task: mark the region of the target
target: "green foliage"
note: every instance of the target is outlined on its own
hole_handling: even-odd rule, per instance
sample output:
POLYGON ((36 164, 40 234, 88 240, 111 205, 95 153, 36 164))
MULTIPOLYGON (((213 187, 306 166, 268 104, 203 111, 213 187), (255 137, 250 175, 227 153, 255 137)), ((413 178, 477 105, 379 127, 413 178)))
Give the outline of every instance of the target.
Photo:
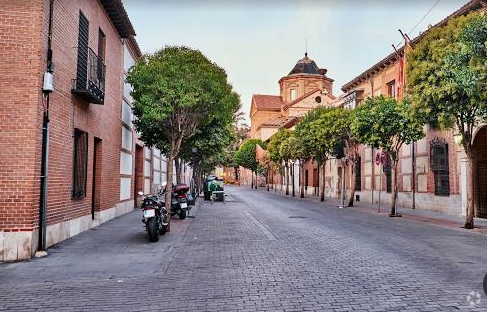
POLYGON ((256 145, 260 145, 262 148, 266 148, 266 144, 262 140, 256 139, 249 139, 243 143, 235 153, 234 156, 234 160, 236 164, 245 168, 249 169, 253 171, 257 171, 259 163, 256 158, 256 145))
POLYGON ((288 139, 287 141, 288 149, 290 153, 290 158, 292 161, 301 160, 305 160, 309 158, 308 154, 307 156, 307 151, 300 146, 300 142, 298 138, 297 139, 297 134, 295 130, 291 131, 291 135, 288 139))
POLYGON ((324 128, 323 124, 327 123, 328 117, 335 108, 328 108, 319 106, 307 113, 301 121, 296 126, 295 135, 300 147, 302 156, 306 159, 314 156, 316 160, 320 163, 324 162, 326 157, 332 153, 332 151, 336 146, 334 139, 330 138, 328 132, 329 129, 324 128))
POLYGON ((232 121, 233 117, 239 106, 239 98, 227 81, 227 76, 224 70, 209 60, 199 51, 184 47, 169 46, 151 55, 143 55, 130 70, 126 79, 133 87, 131 94, 134 99, 134 106, 133 111, 136 118, 134 124, 143 142, 149 146, 157 146, 167 154, 178 155, 180 144, 195 134, 199 126, 208 124, 217 118, 226 121, 232 121))
POLYGON ((234 143, 236 139, 236 134, 232 123, 225 123, 225 121, 221 119, 214 119, 210 123, 198 128, 195 134, 183 144, 180 152, 179 157, 189 162, 193 167, 197 167, 202 164, 206 167, 214 167, 217 165, 225 165, 230 161, 229 159, 231 155, 228 155, 228 150, 234 143), (192 148, 196 148, 197 150, 195 154, 192 152, 192 148))
POLYGON ((282 151, 282 145, 287 141, 291 134, 289 130, 283 129, 279 129, 276 133, 272 135, 269 141, 267 148, 270 160, 276 163, 281 163, 286 160, 285 157, 287 152, 284 148, 282 151))
POLYGON ((406 102, 402 102, 398 103, 394 98, 379 96, 380 97, 368 98, 363 105, 358 106, 352 113, 352 120, 351 129, 354 136, 360 143, 368 145, 375 148, 381 147, 390 154, 393 160, 397 160, 397 154, 403 143, 408 143, 413 140, 418 140, 424 136, 422 124, 409 118, 407 114, 409 106, 406 102))
POLYGON ((471 142, 473 127, 476 123, 486 119, 486 85, 487 77, 486 56, 487 52, 486 39, 487 34, 486 13, 474 12, 467 15, 452 19, 446 26, 433 29, 422 39, 408 55, 407 80, 407 95, 412 105, 412 118, 420 119, 425 122, 437 124, 442 128, 452 128, 456 125, 463 136, 464 142, 471 142))

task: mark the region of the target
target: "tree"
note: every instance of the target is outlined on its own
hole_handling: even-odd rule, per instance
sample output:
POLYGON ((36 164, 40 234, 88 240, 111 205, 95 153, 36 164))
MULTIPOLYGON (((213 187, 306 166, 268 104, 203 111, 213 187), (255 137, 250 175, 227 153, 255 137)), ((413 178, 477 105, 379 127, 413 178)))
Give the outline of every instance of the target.
POLYGON ((289 196, 289 171, 290 159, 286 150, 282 149, 282 145, 286 142, 290 136, 290 131, 282 128, 272 135, 268 144, 267 148, 269 155, 270 160, 275 163, 280 165, 285 167, 283 171, 285 176, 286 183, 286 187, 285 194, 289 196))
POLYGON ((179 155, 181 159, 185 160, 190 163, 193 170, 193 178, 200 191, 202 187, 201 177, 208 167, 215 168, 216 165, 226 165, 231 162, 229 153, 237 138, 233 124, 230 122, 219 118, 215 118, 210 123, 198 128, 194 136, 193 136, 183 144, 179 155))
MULTIPOLYGON (((256 157, 256 145, 260 145, 263 149, 267 146, 265 144, 262 140, 256 139, 249 139, 244 142, 234 154, 234 160, 236 164, 245 168, 251 170, 252 174, 257 173, 259 163, 256 157)), ((252 176, 251 188, 255 187, 253 178, 252 176)), ((257 184, 256 187, 257 189, 257 184)))
POLYGON ((353 111, 353 121, 351 127, 352 133, 360 143, 368 145, 374 148, 382 148, 389 156, 392 162, 393 188, 391 206, 391 214, 396 214, 397 180, 397 169, 399 152, 403 144, 420 139, 424 136, 422 124, 408 117, 409 104, 405 102, 397 102, 394 98, 379 96, 378 97, 368 98, 365 102, 365 104, 358 107, 353 111))
POLYGON ((475 12, 462 16, 450 20, 446 26, 433 29, 423 38, 407 56, 408 61, 407 72, 407 95, 412 104, 412 117, 428 122, 434 123, 442 129, 451 129, 458 132, 462 138, 461 143, 468 160, 467 202, 465 228, 474 229, 474 215, 473 164, 474 160, 473 139, 473 133, 476 125, 486 121, 487 66, 486 62, 487 46, 486 36, 487 36, 486 12, 475 12))
POLYGON ((209 122, 214 118, 232 118, 239 105, 239 98, 227 81, 227 76, 224 70, 209 60, 199 51, 184 47, 169 46, 151 55, 143 55, 130 70, 126 79, 133 87, 131 94, 134 100, 133 112, 136 118, 134 123, 142 141, 148 146, 158 146, 168 157, 167 166, 166 209, 171 213, 171 191, 174 159, 178 156, 182 143, 194 135, 198 127, 209 122))
MULTIPOLYGON (((326 129, 323 129, 315 122, 319 119, 331 109, 320 106, 308 112, 296 126, 296 138, 298 139, 304 153, 308 158, 301 162, 302 177, 304 177, 303 170, 303 165, 307 159, 314 157, 317 162, 319 170, 322 168, 330 151, 326 142, 329 138, 322 135, 326 129)), ((324 201, 325 195, 325 177, 323 187, 321 194, 321 201, 324 201)), ((301 190, 301 197, 303 197, 303 193, 301 190)))
POLYGON ((324 201, 325 193, 325 161, 329 157, 337 153, 338 150, 350 145, 350 156, 352 160, 356 159, 357 151, 357 142, 353 142, 351 133, 350 132, 350 111, 343 108, 326 108, 322 110, 320 115, 312 122, 310 126, 312 134, 315 137, 314 152, 317 156, 316 157, 322 165, 323 184, 321 190, 321 201, 324 201))
POLYGON ((289 131, 287 137, 283 139, 283 140, 280 145, 279 150, 281 158, 284 162, 289 163, 290 166, 289 171, 291 171, 292 191, 292 196, 295 197, 295 166, 294 166, 296 159, 295 160, 294 150, 295 146, 292 144, 295 144, 294 140, 296 141, 294 137, 294 131, 289 131))
POLYGON ((314 141, 313 137, 309 135, 310 131, 310 123, 309 121, 313 120, 313 114, 309 112, 296 126, 294 132, 293 139, 289 142, 294 149, 293 154, 294 159, 298 160, 300 171, 300 198, 304 198, 305 189, 305 185, 308 181, 305 181, 304 166, 307 160, 311 159, 314 155, 314 141))
MULTIPOLYGON (((348 159, 351 163, 351 176, 353 181, 348 206, 353 206, 354 196, 356 189, 356 185, 355 183, 358 155, 359 142, 353 134, 352 131, 351 126, 353 122, 353 114, 351 110, 340 107, 336 108, 330 108, 315 121, 315 125, 317 136, 317 140, 322 141, 325 146, 325 150, 330 154, 334 154, 340 148, 346 147, 348 159)), ((325 186, 325 180, 322 192, 324 192, 325 186)), ((322 193, 321 198, 325 195, 322 193)), ((325 169, 323 175, 325 176, 325 169)))

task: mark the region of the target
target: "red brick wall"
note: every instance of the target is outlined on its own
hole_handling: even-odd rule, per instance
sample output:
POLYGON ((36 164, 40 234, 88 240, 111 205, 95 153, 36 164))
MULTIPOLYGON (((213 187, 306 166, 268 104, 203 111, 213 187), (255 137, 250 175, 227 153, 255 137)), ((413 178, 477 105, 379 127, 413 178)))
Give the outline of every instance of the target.
MULTIPOLYGON (((48 225, 90 214, 91 210, 94 136, 102 139, 100 206, 101 210, 113 207, 119 202, 120 170, 121 122, 123 55, 122 41, 99 2, 95 0, 55 1, 54 8, 53 33, 54 89, 50 101, 50 133, 48 199, 47 217, 48 225), (106 63, 105 105, 90 104, 71 93, 72 80, 76 75, 78 28, 80 9, 89 20, 89 45, 94 51, 98 51, 98 31, 100 27, 106 36, 106 63), (85 199, 71 200, 73 168, 74 128, 79 128, 89 133, 87 177, 87 193, 85 199)), ((0 123, 0 195, 0 230, 27 229, 37 226, 42 118, 41 88, 46 59, 49 0, 30 1, 0 0, 0 73, 0 92, 1 96, 0 115, 5 122, 0 123)))
POLYGON ((90 214, 91 210, 94 137, 100 138, 102 151, 101 166, 100 210, 110 208, 119 202, 120 172, 121 122, 122 98, 123 48, 121 40, 98 1, 92 0, 80 1, 56 1, 54 9, 53 34, 53 60, 56 66, 54 77, 55 91, 51 97, 51 133, 48 201, 48 225, 90 214), (106 52, 105 63, 106 67, 105 98, 103 105, 90 104, 71 93, 72 81, 76 76, 77 49, 79 14, 80 9, 89 21, 89 45, 96 53, 98 49, 98 33, 100 28, 106 36, 106 52), (74 128, 78 128, 89 133, 87 177, 87 193, 85 198, 71 200, 74 144, 73 135, 74 128))
POLYGON ((31 230, 34 225, 38 210, 39 194, 39 173, 41 126, 40 102, 41 98, 39 70, 40 66, 41 37, 40 39, 43 15, 43 4, 41 0, 0 0, 0 117, 2 121, 0 127, 0 230, 8 231, 31 230))

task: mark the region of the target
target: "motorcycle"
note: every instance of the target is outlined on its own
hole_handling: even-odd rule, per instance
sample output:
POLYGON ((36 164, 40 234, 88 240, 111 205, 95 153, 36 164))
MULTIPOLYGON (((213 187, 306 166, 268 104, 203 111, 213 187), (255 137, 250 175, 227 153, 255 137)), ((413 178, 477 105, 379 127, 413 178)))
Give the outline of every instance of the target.
POLYGON ((161 200, 159 196, 151 195, 144 195, 141 191, 137 194, 144 197, 141 204, 141 209, 143 213, 143 217, 142 221, 145 225, 145 228, 148 235, 149 241, 153 242, 157 242, 159 238, 159 235, 164 235, 167 229, 169 218, 168 214, 165 208, 165 203, 161 200))
POLYGON ((178 215, 180 219, 185 219, 187 215, 187 211, 190 210, 187 194, 189 191, 189 187, 185 184, 179 184, 172 187, 171 206, 171 216, 178 215))

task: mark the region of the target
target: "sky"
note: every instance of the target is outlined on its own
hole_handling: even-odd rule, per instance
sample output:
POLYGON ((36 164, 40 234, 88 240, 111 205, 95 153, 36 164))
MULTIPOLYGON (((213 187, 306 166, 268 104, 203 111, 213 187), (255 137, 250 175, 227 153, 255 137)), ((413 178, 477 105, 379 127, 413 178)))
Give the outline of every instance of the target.
POLYGON ((300 0, 122 0, 137 34, 136 39, 144 53, 152 53, 168 45, 183 45, 200 50, 210 59, 226 70, 229 81, 241 96, 242 110, 248 118, 246 123, 250 124, 249 114, 252 94, 279 95, 278 80, 289 73, 299 59, 303 57, 306 50, 319 67, 328 69, 327 76, 334 79, 333 94, 339 97, 341 87, 393 51, 392 44, 400 44, 402 40, 399 29, 408 34, 412 39, 432 25, 441 20, 469 1, 467 0, 300 0))

